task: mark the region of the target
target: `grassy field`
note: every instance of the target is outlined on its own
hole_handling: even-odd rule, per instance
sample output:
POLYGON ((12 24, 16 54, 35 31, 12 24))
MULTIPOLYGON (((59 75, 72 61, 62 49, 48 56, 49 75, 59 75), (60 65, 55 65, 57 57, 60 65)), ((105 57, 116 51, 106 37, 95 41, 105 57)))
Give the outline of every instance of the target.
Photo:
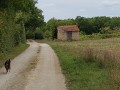
POLYGON ((105 69, 103 69, 99 68, 95 62, 88 63, 84 61, 85 60, 77 55, 76 56, 74 52, 73 54, 73 50, 71 50, 63 46, 55 46, 57 45, 53 46, 55 45, 52 46, 56 52, 58 56, 59 57, 63 72, 65 74, 67 81, 66 81, 68 84, 68 88, 71 90, 98 90, 98 87, 102 85, 102 84, 106 82, 106 78, 105 80, 106 76, 105 69))
POLYGON ((20 44, 20 45, 15 47, 15 48, 8 52, 3 54, 4 53, 0 54, 0 66, 1 68, 4 64, 5 60, 12 59, 18 55, 22 52, 27 48, 28 48, 29 45, 25 44, 20 44))
MULTIPOLYGON (((62 69, 64 74, 66 78, 66 82, 69 89, 70 90, 120 90, 120 54, 119 56, 120 50, 120 38, 114 38, 110 39, 106 39, 94 40, 90 40, 76 41, 68 42, 56 41, 58 42, 50 41, 46 43, 50 44, 57 54, 59 58, 62 69)), ((47 41, 43 41, 41 42, 46 42, 47 41)), ((38 41, 40 42, 42 41, 38 41)))

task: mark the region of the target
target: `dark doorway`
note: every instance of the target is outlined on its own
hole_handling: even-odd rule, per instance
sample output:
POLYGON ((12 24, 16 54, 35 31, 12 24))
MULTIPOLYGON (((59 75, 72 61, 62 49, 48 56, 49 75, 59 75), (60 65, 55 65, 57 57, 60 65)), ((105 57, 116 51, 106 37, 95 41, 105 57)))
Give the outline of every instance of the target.
POLYGON ((72 40, 72 33, 73 32, 69 31, 67 33, 67 40, 72 40))

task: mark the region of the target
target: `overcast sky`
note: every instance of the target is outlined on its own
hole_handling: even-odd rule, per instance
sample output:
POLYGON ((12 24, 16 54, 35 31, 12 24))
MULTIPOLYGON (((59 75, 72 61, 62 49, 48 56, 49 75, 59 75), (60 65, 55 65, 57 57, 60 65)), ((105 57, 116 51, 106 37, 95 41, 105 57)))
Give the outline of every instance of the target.
POLYGON ((44 17, 45 17, 45 21, 47 21, 52 18, 55 17, 57 19, 61 19, 76 18, 76 16, 90 17, 101 16, 109 16, 111 17, 116 16, 120 16, 120 0, 38 0, 38 5, 37 3, 38 8, 42 9, 44 17))

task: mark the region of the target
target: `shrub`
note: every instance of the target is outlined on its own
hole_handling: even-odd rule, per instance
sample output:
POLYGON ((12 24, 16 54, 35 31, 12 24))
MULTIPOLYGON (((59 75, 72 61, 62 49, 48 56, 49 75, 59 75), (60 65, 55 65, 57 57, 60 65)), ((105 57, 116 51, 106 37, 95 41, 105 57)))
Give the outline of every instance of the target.
POLYGON ((26 31, 26 38, 29 39, 34 39, 35 36, 33 32, 32 31, 28 31, 27 33, 26 31))
POLYGON ((51 39, 52 37, 52 33, 51 32, 47 30, 44 34, 44 37, 48 39, 51 39))
POLYGON ((35 34, 35 39, 43 39, 44 38, 43 33, 43 31, 39 28, 37 28, 34 34, 35 34))

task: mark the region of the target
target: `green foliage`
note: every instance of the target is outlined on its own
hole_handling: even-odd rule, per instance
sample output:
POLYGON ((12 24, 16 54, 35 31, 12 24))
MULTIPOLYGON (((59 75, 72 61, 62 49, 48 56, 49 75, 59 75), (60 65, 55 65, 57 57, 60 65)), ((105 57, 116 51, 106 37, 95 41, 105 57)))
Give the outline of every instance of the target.
POLYGON ((35 5, 37 3, 36 0, 0 0, 0 53, 5 53, 9 51, 17 45, 22 44, 20 43, 24 43, 26 42, 26 38, 25 34, 26 35, 25 31, 27 31, 27 37, 30 37, 35 38, 34 34, 36 33, 36 35, 38 38, 41 33, 37 31, 35 33, 36 27, 40 27, 43 24, 44 18, 42 14, 42 10, 38 9, 35 5), (31 31, 29 33, 29 30, 33 30, 31 31))
POLYGON ((110 33, 111 31, 111 33, 115 31, 114 27, 115 28, 120 28, 120 17, 111 17, 113 18, 103 16, 99 17, 87 18, 79 16, 77 16, 75 20, 80 29, 80 31, 81 31, 87 34, 88 35, 95 33, 101 33, 105 34, 106 33, 110 33))
POLYGON ((1 17, 0 15, 1 19, 1 23, 2 22, 0 26, 0 35, 1 33, 0 37, 1 39, 0 46, 1 48, 0 53, 3 53, 8 51, 16 45, 15 36, 16 31, 17 27, 14 26, 16 26, 14 20, 14 10, 10 10, 8 9, 6 10, 5 10, 1 12, 1 17))
POLYGON ((25 22, 25 25, 26 31, 32 33, 30 32, 34 33, 36 29, 36 28, 40 27, 38 28, 43 28, 43 26, 45 26, 44 18, 42 14, 42 10, 38 9, 37 7, 33 7, 30 11, 30 15, 29 19, 25 22))
POLYGON ((52 37, 52 36, 51 32, 47 30, 44 34, 44 37, 47 39, 51 39, 52 37))
POLYGON ((111 17, 110 25, 111 29, 115 28, 117 28, 115 27, 120 28, 120 17, 113 17, 112 19, 111 17))
POLYGON ((35 34, 31 31, 27 31, 26 34, 26 38, 29 39, 35 39, 35 34))
POLYGON ((31 12, 29 19, 26 23, 25 21, 25 26, 27 30, 31 30, 35 31, 36 28, 42 26, 44 23, 44 18, 42 14, 42 10, 41 10, 36 7, 32 9, 31 12))
POLYGON ((41 28, 37 28, 35 32, 35 39, 43 39, 44 37, 43 30, 41 28))
POLYGON ((35 5, 36 1, 34 0, 0 0, 0 9, 7 9, 12 7, 16 12, 19 10, 26 12, 30 12, 29 11, 31 8, 32 7, 35 5))
POLYGON ((23 35, 22 37, 23 33, 22 28, 20 24, 16 24, 15 29, 16 30, 14 35, 15 45, 18 45, 23 42, 23 35))
POLYGON ((105 28, 101 28, 101 33, 104 34, 110 33, 111 30, 110 27, 103 27, 105 28))
POLYGON ((50 19, 47 23, 46 28, 47 26, 47 30, 49 30, 52 34, 52 39, 57 38, 57 25, 56 21, 58 21, 54 18, 50 19))
POLYGON ((80 29, 80 31, 82 31, 86 33, 87 34, 92 34, 92 33, 94 29, 92 27, 92 23, 94 22, 90 22, 90 20, 86 18, 78 16, 75 20, 77 24, 80 29))
POLYGON ((43 39, 44 38, 44 34, 46 30, 44 29, 47 29, 43 26, 39 27, 37 27, 35 31, 31 30, 26 31, 26 38, 29 39, 43 39))
POLYGON ((112 38, 116 37, 120 37, 120 32, 118 32, 116 31, 115 33, 111 32, 113 33, 110 32, 106 34, 102 34, 98 33, 90 35, 81 34, 80 36, 80 40, 90 40, 101 39, 112 38))

